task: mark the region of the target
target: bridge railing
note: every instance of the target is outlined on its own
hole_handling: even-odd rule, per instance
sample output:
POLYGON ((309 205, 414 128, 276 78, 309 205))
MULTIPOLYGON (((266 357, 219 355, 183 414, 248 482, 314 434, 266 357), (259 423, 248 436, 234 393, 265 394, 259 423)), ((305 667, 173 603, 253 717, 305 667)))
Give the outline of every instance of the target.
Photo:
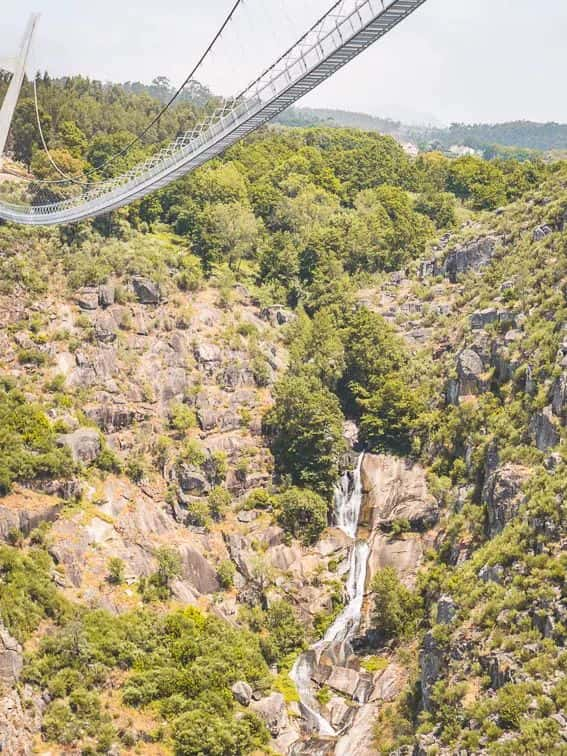
POLYGON ((86 187, 75 196, 48 204, 24 207, 12 204, 2 203, 3 207, 37 216, 42 216, 69 211, 79 206, 105 204, 135 187, 170 170, 193 154, 197 154, 212 148, 224 134, 229 134, 279 97, 310 72, 316 69, 330 56, 346 45, 364 29, 392 6, 399 5, 399 0, 342 0, 317 24, 313 27, 291 48, 234 100, 228 100, 210 116, 157 152, 121 175, 86 187))

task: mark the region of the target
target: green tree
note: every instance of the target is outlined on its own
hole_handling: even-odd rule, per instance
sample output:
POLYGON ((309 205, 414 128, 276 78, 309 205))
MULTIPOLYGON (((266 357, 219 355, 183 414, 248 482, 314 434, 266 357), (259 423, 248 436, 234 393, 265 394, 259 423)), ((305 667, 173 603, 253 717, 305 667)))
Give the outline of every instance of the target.
POLYGON ((325 496, 329 496, 337 479, 339 458, 345 448, 343 436, 343 416, 337 398, 317 380, 298 376, 289 376, 280 381, 274 388, 275 404, 264 417, 264 425, 276 463, 276 469, 280 475, 288 475, 294 484, 312 488, 325 496))
POLYGON ((318 494, 307 489, 291 487, 276 497, 277 504, 279 511, 278 519, 283 528, 295 537, 302 539, 306 544, 315 543, 327 525, 327 517, 328 509, 326 501, 318 494))
POLYGON ((173 728, 173 738, 175 754, 180 756, 238 756, 246 754, 268 742, 269 736, 266 726, 253 714, 248 712, 239 720, 230 720, 223 716, 201 709, 197 709, 183 714, 174 721, 173 728))
POLYGON ((198 236, 195 240, 195 249, 202 258, 206 267, 210 267, 213 263, 227 262, 231 269, 238 270, 242 260, 255 255, 261 235, 262 228, 251 209, 241 203, 220 203, 207 205, 201 214, 198 236))
POLYGON ((423 618, 422 602, 418 594, 410 590, 402 584, 394 568, 387 567, 378 571, 372 582, 372 589, 374 600, 373 627, 383 636, 384 640, 401 640, 414 636, 423 618))
POLYGON ((416 202, 415 210, 431 219, 438 229, 451 228, 455 226, 456 222, 456 203, 453 195, 446 192, 432 192, 420 195, 416 202))

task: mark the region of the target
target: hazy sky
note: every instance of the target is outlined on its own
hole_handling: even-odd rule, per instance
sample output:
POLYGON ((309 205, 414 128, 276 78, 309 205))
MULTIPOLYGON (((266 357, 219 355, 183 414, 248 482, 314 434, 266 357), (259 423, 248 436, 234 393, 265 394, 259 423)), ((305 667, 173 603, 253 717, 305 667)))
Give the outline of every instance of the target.
MULTIPOLYGON (((516 119, 567 121, 567 99, 564 95, 564 78, 567 67, 567 5, 564 0, 429 0, 410 19, 302 101, 304 105, 339 108, 407 118, 434 117, 442 121, 498 121, 516 119)), ((232 4, 232 0, 89 0, 22 0, 4 3, 1 13, 0 56, 14 53, 30 11, 42 12, 32 66, 46 68, 53 74, 81 73, 104 80, 137 80, 149 82, 157 75, 166 75, 176 83, 184 78, 232 4)), ((301 26, 307 27, 333 0, 247 0, 206 74, 216 91, 231 92, 228 82, 255 74, 251 49, 259 66, 301 26)))

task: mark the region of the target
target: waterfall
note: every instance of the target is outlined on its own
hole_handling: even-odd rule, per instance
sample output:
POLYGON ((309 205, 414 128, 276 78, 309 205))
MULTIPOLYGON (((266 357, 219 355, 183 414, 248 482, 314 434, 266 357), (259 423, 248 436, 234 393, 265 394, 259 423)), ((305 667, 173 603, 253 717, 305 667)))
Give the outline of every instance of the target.
MULTIPOLYGON (((359 626, 364 595, 369 547, 366 542, 358 541, 350 549, 348 574, 346 587, 348 601, 346 606, 327 631, 323 639, 314 644, 310 650, 317 654, 334 642, 342 642, 352 639, 359 626)), ((334 515, 336 526, 352 539, 356 539, 362 501, 361 468, 364 454, 361 454, 351 480, 351 475, 347 473, 343 475, 335 490, 334 501, 335 510, 334 515)), ((318 734, 326 736, 333 736, 338 734, 319 712, 311 681, 312 673, 312 655, 307 652, 299 657, 291 672, 291 677, 295 683, 300 697, 302 711, 318 734)))

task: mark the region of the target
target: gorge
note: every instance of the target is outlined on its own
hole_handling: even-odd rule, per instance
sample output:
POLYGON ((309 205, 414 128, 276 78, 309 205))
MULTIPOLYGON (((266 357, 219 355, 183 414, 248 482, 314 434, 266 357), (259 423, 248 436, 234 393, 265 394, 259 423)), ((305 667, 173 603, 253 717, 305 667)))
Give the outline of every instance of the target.
MULTIPOLYGON (((103 220, 61 229, 23 229, 0 224, 0 730, 4 753, 169 756, 374 756, 378 754, 510 756, 562 752, 567 741, 565 653, 565 438, 567 423, 567 170, 563 162, 449 156, 432 151, 411 157, 392 139, 372 132, 323 128, 266 130, 151 199, 103 220)), ((73 77, 41 84, 42 106, 52 116, 54 148, 92 168, 98 159, 88 145, 107 151, 127 113, 147 117, 148 98, 73 77)), ((20 172, 28 158, 45 175, 24 106, 17 117, 11 149, 20 172)), ((163 119, 174 133, 194 107, 186 103, 163 119)), ((0 175, 7 193, 18 192, 13 173, 0 175)))

